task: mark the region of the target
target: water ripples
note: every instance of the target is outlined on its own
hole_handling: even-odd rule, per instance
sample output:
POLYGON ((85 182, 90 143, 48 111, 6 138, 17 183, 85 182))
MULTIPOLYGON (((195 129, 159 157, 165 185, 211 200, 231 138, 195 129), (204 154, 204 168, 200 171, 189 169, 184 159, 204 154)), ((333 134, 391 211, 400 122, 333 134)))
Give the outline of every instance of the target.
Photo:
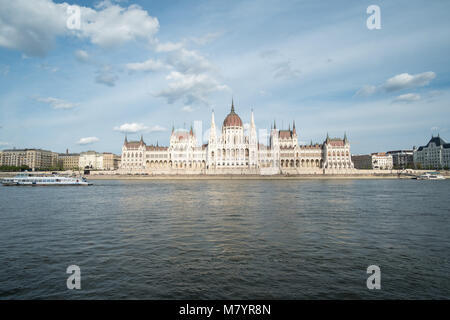
POLYGON ((407 180, 328 180, 268 181, 264 180, 156 181, 97 181, 93 187, 0 188, 0 299, 247 299, 335 299, 382 298, 395 299, 450 298, 450 284, 448 272, 450 266, 449 199, 450 180, 432 183, 407 180), (382 272, 382 290, 373 292, 366 288, 366 267, 372 264, 380 265, 382 272), (81 267, 82 291, 66 289, 66 268, 73 263, 81 267))

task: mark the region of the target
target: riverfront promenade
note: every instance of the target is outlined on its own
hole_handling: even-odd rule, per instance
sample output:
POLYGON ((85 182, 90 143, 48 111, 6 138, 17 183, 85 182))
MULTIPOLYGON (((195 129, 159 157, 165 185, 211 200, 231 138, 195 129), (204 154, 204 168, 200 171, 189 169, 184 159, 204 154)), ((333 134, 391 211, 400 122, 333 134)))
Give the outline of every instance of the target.
MULTIPOLYGON (((266 175, 252 175, 226 174, 222 175, 218 174, 213 175, 207 174, 172 174, 168 175, 158 174, 119 174, 114 171, 96 171, 92 172, 88 175, 83 176, 93 180, 309 180, 332 179, 411 179, 412 177, 433 170, 409 170, 407 174, 399 170, 355 170, 354 174, 288 174, 266 175)), ((0 178, 14 176, 18 172, 0 172, 0 178)), ((66 175, 78 174, 77 171, 62 171, 57 174, 66 175)), ((440 171, 443 176, 450 178, 450 171, 440 171)), ((38 172, 41 173, 46 173, 50 174, 52 172, 38 172)))

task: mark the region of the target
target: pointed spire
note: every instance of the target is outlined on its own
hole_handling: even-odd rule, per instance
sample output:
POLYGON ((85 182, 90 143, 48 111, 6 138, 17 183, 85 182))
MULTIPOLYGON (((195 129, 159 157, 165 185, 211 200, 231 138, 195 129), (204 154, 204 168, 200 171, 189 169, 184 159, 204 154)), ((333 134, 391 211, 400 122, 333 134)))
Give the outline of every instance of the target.
POLYGON ((234 106, 234 99, 232 96, 232 98, 231 113, 235 113, 234 106))
POLYGON ((174 129, 174 124, 173 122, 172 129, 172 134, 175 130, 174 129))
POLYGON ((254 116, 253 109, 252 107, 251 112, 251 128, 255 128, 254 116))
POLYGON ((293 122, 293 134, 296 134, 295 119, 293 122))
POLYGON ((329 142, 329 138, 330 140, 329 136, 328 131, 327 133, 326 142, 329 142))
POLYGON ((143 134, 141 134, 140 142, 143 142, 143 134))
POLYGON ((215 128, 215 122, 214 113, 214 109, 212 110, 211 121, 211 128, 215 128))
POLYGON ((128 142, 127 137, 127 133, 125 136, 124 144, 127 144, 128 142))
POLYGON ((193 131, 192 124, 191 122, 189 134, 192 136, 193 135, 193 131))
POLYGON ((274 119, 274 128, 272 129, 276 129, 276 123, 274 119))
POLYGON ((345 131, 344 133, 344 143, 347 143, 348 141, 347 136, 345 131))

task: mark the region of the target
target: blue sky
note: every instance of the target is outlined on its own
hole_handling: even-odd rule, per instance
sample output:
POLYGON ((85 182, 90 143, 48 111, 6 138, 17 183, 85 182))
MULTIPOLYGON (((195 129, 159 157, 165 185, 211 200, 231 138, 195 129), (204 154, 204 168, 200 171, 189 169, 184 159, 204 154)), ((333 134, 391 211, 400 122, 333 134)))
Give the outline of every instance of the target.
POLYGON ((433 133, 449 141, 450 95, 450 40, 449 1, 443 1, 214 1, 191 0, 175 1, 79 1, 67 2, 46 0, 24 1, 0 0, 0 149, 34 147, 63 152, 67 148, 73 152, 89 150, 120 153, 124 135, 135 140, 143 133, 145 142, 167 145, 172 126, 188 128, 196 120, 203 120, 203 129, 210 128, 211 109, 215 110, 216 125, 220 125, 229 110, 232 95, 238 115, 247 123, 253 107, 257 129, 268 128, 275 119, 279 129, 295 120, 300 143, 322 142, 326 136, 342 136, 346 131, 352 146, 352 154, 402 149, 425 144, 433 133), (377 4, 381 10, 381 30, 369 30, 366 25, 368 5, 377 4), (67 24, 69 4, 80 7, 80 29, 68 29, 67 24))

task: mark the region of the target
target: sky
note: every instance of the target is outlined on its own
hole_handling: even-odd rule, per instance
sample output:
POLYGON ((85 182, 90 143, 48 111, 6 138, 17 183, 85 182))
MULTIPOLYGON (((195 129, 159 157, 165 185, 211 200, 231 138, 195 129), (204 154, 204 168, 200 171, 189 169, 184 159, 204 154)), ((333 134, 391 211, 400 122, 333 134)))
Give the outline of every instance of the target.
POLYGON ((328 134, 332 137, 348 136, 353 154, 360 154, 410 148, 426 144, 433 133, 450 142, 450 38, 449 1, 381 1, 246 0, 238 1, 187 0, 147 1, 102 1, 0 0, 0 149, 21 148, 41 148, 59 152, 80 152, 90 150, 120 154, 125 134, 129 140, 138 140, 142 134, 147 144, 168 145, 172 127, 188 129, 196 121, 202 121, 204 130, 209 129, 212 109, 215 114, 216 126, 220 128, 234 98, 235 110, 246 124, 253 109, 257 129, 269 129, 275 120, 278 129, 286 129, 295 121, 300 144, 322 143, 328 134), (380 29, 368 29, 369 5, 380 7, 380 29))

